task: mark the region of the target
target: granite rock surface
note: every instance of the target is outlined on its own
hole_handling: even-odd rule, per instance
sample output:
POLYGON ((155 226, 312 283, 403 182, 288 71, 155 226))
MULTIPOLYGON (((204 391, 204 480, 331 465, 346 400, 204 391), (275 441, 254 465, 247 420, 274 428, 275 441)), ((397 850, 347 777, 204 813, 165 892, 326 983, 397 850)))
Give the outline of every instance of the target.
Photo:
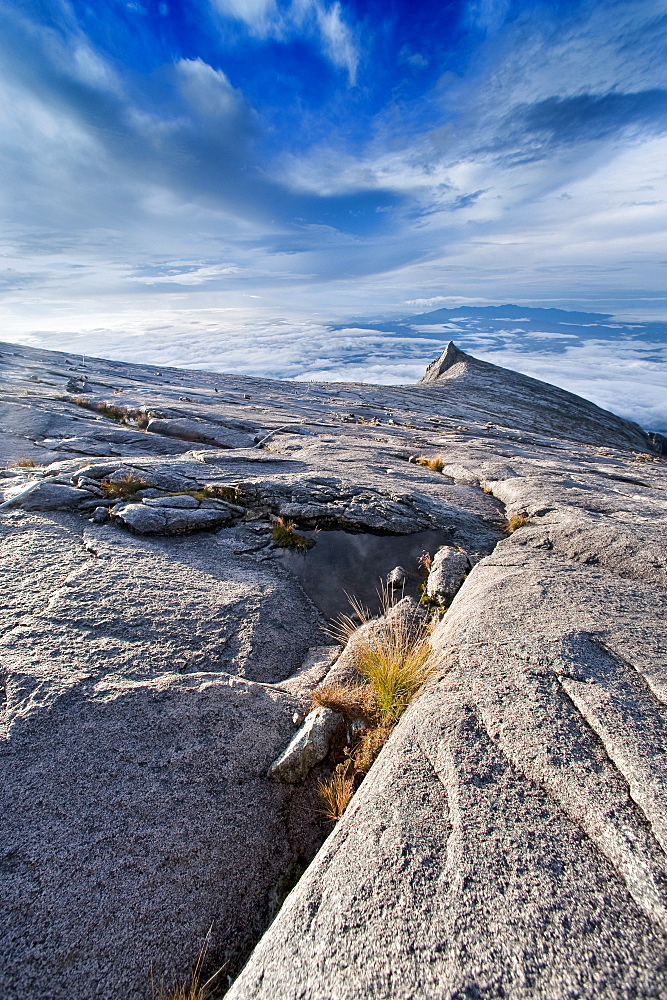
MULTIPOLYGON (((2 607, 0 711, 3 834, 0 858, 0 996, 12 1000, 31 995, 54 1000, 149 1000, 153 977, 168 984, 184 979, 211 924, 212 955, 236 974, 254 942, 258 942, 228 995, 231 1000, 402 998, 667 997, 667 530, 667 484, 662 440, 574 395, 469 357, 450 345, 418 385, 400 387, 278 382, 93 360, 0 344, 1 465, 0 556, 2 607), (346 680, 354 669, 354 644, 336 661, 322 614, 282 560, 270 533, 274 516, 295 520, 299 531, 340 529, 386 536, 387 566, 359 563, 358 572, 384 578, 395 566, 391 538, 428 530, 472 566, 432 638, 439 668, 401 721, 342 818, 325 840, 308 784, 271 782, 266 771, 291 742, 310 709, 310 691, 323 680, 346 680), (311 862, 270 924, 293 872, 311 862), (442 473, 408 460, 416 455, 442 458, 442 473), (156 518, 154 533, 127 530, 138 517, 156 518), (207 518, 171 533, 168 521, 203 515, 207 518)), ((400 561, 408 582, 420 569, 400 561)))

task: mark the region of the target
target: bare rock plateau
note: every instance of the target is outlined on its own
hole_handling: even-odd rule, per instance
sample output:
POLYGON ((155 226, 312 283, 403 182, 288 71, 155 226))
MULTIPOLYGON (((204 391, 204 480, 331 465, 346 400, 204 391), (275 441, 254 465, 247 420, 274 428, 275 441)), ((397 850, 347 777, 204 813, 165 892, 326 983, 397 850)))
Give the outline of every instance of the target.
POLYGON ((125 364, 0 343, 0 557, 2 628, 0 639, 0 997, 4 1000, 157 1000, 186 979, 205 940, 207 969, 224 966, 215 988, 232 1000, 667 999, 667 481, 664 439, 563 390, 474 359, 450 344, 419 384, 403 386, 288 382, 125 364), (351 593, 366 601, 381 581, 398 593, 443 607, 430 640, 438 666, 399 722, 338 823, 328 825, 318 811, 317 781, 345 723, 326 708, 311 716, 314 687, 354 676, 354 641, 342 655, 325 630, 351 593))

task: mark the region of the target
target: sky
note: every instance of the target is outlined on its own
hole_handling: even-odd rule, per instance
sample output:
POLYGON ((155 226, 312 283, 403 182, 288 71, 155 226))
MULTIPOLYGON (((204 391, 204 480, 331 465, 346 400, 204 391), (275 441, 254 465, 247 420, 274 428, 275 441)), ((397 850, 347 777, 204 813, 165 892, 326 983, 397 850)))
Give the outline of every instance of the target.
POLYGON ((421 334, 408 317, 439 308, 499 306, 575 310, 594 314, 576 345, 509 326, 503 341, 492 323, 486 343, 479 342, 480 328, 450 328, 474 353, 580 391, 593 380, 592 399, 619 397, 610 384, 623 385, 623 414, 667 425, 667 342, 664 323, 667 318, 667 6, 664 0, 442 0, 438 3, 364 0, 0 0, 0 338, 113 358, 286 377, 398 381, 416 379, 447 333, 431 324, 421 334), (609 316, 625 330, 624 355, 609 331, 609 316), (658 401, 649 414, 637 404, 649 397, 658 401))

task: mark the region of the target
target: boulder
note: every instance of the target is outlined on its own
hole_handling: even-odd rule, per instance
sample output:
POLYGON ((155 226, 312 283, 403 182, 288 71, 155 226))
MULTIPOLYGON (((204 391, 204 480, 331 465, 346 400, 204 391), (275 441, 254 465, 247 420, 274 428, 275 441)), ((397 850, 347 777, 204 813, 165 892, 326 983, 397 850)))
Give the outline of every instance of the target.
POLYGON ((148 432, 159 434, 189 442, 209 444, 221 448, 241 448, 250 446, 253 442, 253 435, 249 432, 216 424, 184 418, 156 418, 151 419, 146 428, 148 432))
POLYGON ((176 535, 202 530, 218 528, 231 522, 235 516, 232 511, 221 506, 213 508, 201 508, 195 498, 165 498, 169 500, 180 499, 194 500, 194 507, 191 503, 163 504, 155 500, 148 499, 139 503, 126 503, 115 506, 110 512, 112 519, 141 534, 176 535))
POLYGON ((142 502, 146 505, 152 507, 160 507, 178 509, 198 509, 201 503, 195 497, 185 494, 174 496, 164 496, 153 498, 145 498, 142 502))
POLYGON ((100 502, 88 491, 45 479, 29 485, 3 503, 1 507, 20 507, 25 510, 36 511, 85 510, 94 508, 100 502))

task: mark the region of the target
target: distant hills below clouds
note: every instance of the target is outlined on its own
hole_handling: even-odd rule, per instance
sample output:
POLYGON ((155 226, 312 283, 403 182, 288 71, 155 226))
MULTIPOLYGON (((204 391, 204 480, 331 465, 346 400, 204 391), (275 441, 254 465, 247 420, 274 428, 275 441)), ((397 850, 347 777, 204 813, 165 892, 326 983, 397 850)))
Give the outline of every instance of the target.
MULTIPOLYGON (((422 355, 427 343, 437 349, 451 339, 461 348, 487 361, 517 370, 582 395, 650 429, 666 432, 667 428, 667 322, 619 322, 610 314, 504 304, 500 306, 441 308, 433 311, 405 316, 397 321, 360 320, 356 325, 361 342, 372 333, 383 334, 394 342, 402 364, 411 355, 422 355)), ((341 332, 350 330, 348 326, 336 328, 341 332)))

